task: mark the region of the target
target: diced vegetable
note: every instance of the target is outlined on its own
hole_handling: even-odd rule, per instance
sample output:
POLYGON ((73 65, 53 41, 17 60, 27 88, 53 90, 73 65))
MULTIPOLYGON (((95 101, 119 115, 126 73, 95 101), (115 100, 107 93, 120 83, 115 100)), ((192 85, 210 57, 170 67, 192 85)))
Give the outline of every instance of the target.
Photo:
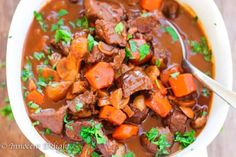
POLYGON ((108 106, 104 106, 100 111, 99 118, 104 119, 111 122, 112 123, 117 125, 121 125, 126 119, 127 118, 125 114, 125 112, 124 114, 121 110, 114 108, 116 107, 108 106))
POLYGON ((28 91, 32 91, 37 89, 37 86, 34 80, 33 79, 29 79, 28 84, 28 91))
POLYGON ((181 74, 175 78, 171 78, 170 76, 169 80, 170 86, 171 86, 174 93, 176 97, 182 97, 190 94, 196 91, 196 85, 194 81, 194 79, 192 75, 193 74, 187 73, 185 74, 181 74))
POLYGON ((123 140, 127 139, 133 136, 136 136, 138 134, 138 130, 139 130, 137 126, 127 124, 123 124, 121 125, 115 129, 115 130, 112 135, 112 137, 116 139, 123 140))
POLYGON ((68 58, 64 58, 59 61, 57 65, 57 69, 56 67, 59 76, 61 76, 59 77, 65 81, 74 81, 78 73, 79 68, 81 60, 80 62, 80 60, 76 60, 76 58, 69 54, 67 57, 68 58))
POLYGON ((71 45, 70 52, 74 57, 78 59, 83 58, 86 54, 87 52, 88 54, 88 39, 84 37, 80 37, 78 38, 77 38, 73 40, 71 45))
POLYGON ((86 88, 86 82, 82 81, 77 81, 73 83, 72 89, 72 93, 75 94, 79 94, 83 92, 85 92, 86 88))
POLYGON ((114 77, 114 71, 112 67, 109 63, 104 62, 100 62, 93 67, 93 68, 86 72, 85 76, 89 82, 92 87, 96 89, 101 89, 109 86, 113 83, 114 77))
POLYGON ((140 4, 142 8, 150 11, 155 10, 160 10, 161 6, 163 0, 141 0, 140 3, 140 4))
POLYGON ((180 108, 185 115, 191 119, 195 118, 194 117, 194 113, 192 109, 188 107, 182 107, 184 106, 181 107, 180 105, 180 108))
POLYGON ((26 98, 27 101, 31 101, 39 105, 42 105, 44 102, 44 95, 37 91, 38 90, 34 90, 30 92, 29 93, 26 98))
POLYGON ((122 109, 127 105, 129 101, 129 97, 127 98, 123 98, 123 96, 122 89, 120 88, 112 92, 112 94, 110 96, 110 101, 113 106, 118 109, 122 109))
POLYGON ((169 102, 168 99, 159 92, 155 92, 151 97, 145 100, 145 104, 150 108, 156 113, 162 117, 163 117, 163 118, 167 116, 170 111, 171 111, 172 107, 169 102))
POLYGON ((142 95, 140 95, 136 97, 135 98, 133 102, 133 105, 138 109, 141 111, 143 111, 147 108, 145 104, 145 97, 142 95))
POLYGON ((72 82, 70 81, 65 81, 63 82, 53 82, 46 87, 45 89, 45 93, 47 96, 48 97, 54 101, 58 101, 66 97, 66 95, 70 86, 71 86, 72 82))
POLYGON ((154 82, 160 74, 160 72, 157 66, 148 66, 145 70, 145 72, 152 81, 154 82))
POLYGON ((60 81, 60 79, 58 73, 54 70, 48 67, 43 67, 41 70, 41 67, 38 71, 40 72, 38 72, 40 76, 41 75, 45 80, 49 81, 53 81, 51 80, 56 81, 60 81))
POLYGON ((182 70, 179 65, 176 65, 172 66, 173 67, 167 69, 163 71, 162 72, 160 76, 161 80, 164 84, 168 83, 170 75, 177 72, 181 73, 182 71, 182 70))

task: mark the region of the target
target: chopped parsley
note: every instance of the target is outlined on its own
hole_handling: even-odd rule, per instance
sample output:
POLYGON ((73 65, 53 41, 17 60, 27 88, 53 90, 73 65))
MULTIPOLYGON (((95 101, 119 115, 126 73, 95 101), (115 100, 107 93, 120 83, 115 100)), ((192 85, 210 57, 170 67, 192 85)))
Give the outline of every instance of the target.
POLYGON ((82 149, 82 145, 80 143, 76 142, 75 143, 71 143, 67 144, 66 148, 66 152, 69 156, 73 156, 78 155, 81 153, 82 149))
POLYGON ((40 76, 39 78, 38 76, 38 82, 36 83, 38 88, 41 89, 42 87, 46 87, 47 85, 47 83, 44 78, 40 76))
POLYGON ((134 40, 130 40, 129 42, 130 48, 132 52, 136 52, 137 50, 137 46, 135 41, 134 40))
POLYGON ((94 38, 90 33, 87 38, 88 38, 88 48, 89 52, 91 52, 94 46, 97 45, 97 40, 96 42, 94 38))
POLYGON ((83 126, 81 129, 80 133, 79 134, 86 143, 93 146, 94 147, 95 147, 97 142, 97 144, 105 144, 107 142, 105 136, 103 134, 102 129, 101 131, 102 125, 102 124, 98 123, 100 124, 94 124, 94 122, 90 122, 92 123, 92 126, 88 127, 83 126), (96 143, 93 140, 94 139, 96 140, 96 143))
POLYGON ((9 120, 13 120, 14 119, 12 111, 10 104, 7 104, 7 105, 1 108, 0 110, 0 114, 5 117, 8 117, 9 120))
POLYGON ((29 79, 33 77, 32 66, 31 62, 28 60, 24 67, 22 71, 21 77, 23 82, 25 82, 29 80, 29 79))
POLYGON ((64 9, 60 9, 57 15, 58 19, 59 18, 63 16, 68 14, 68 11, 64 9))
POLYGON ((205 97, 209 97, 210 93, 210 92, 207 88, 203 87, 205 88, 202 88, 201 94, 205 97))
POLYGON ((209 48, 207 44, 207 42, 206 38, 202 37, 200 41, 201 42, 193 41, 189 41, 189 43, 191 47, 193 53, 198 53, 203 55, 205 60, 205 61, 210 62, 212 57, 212 52, 209 48))
POLYGON ((133 38, 134 37, 130 34, 128 34, 127 39, 129 40, 133 38))
POLYGON ((62 41, 66 43, 69 43, 71 40, 72 36, 71 32, 68 31, 63 29, 59 29, 56 31, 55 38, 56 43, 60 41, 62 41))
POLYGON ((83 17, 76 20, 76 23, 77 27, 85 29, 88 29, 89 27, 89 22, 86 16, 83 16, 83 17))
POLYGON ((40 60, 45 58, 45 54, 42 52, 35 52, 34 51, 33 56, 36 60, 40 61, 40 60))
POLYGON ((169 146, 170 148, 170 145, 167 140, 166 137, 166 135, 162 134, 160 136, 159 135, 159 133, 157 129, 155 128, 153 128, 149 130, 146 134, 146 136, 150 142, 156 145, 157 145, 158 149, 158 152, 156 152, 155 157, 157 157, 169 154, 170 153, 166 150, 169 146), (158 139, 158 136, 160 137, 158 139))
POLYGON ((173 78, 177 78, 180 74, 180 72, 175 72, 169 75, 173 78))
POLYGON ((74 122, 73 120, 69 121, 67 120, 68 116, 68 115, 67 113, 64 117, 64 119, 65 127, 71 130, 73 130, 73 128, 70 124, 74 122))
POLYGON ((96 152, 92 152, 91 157, 100 157, 100 155, 96 152))
POLYGON ((178 36, 176 32, 172 27, 168 26, 164 28, 165 32, 166 32, 171 36, 173 41, 176 42, 178 40, 178 36))
POLYGON ((56 30, 62 28, 60 27, 64 25, 64 20, 63 19, 59 19, 57 23, 52 25, 51 30, 51 32, 56 31, 56 30))
POLYGON ((134 153, 130 151, 128 152, 123 156, 126 157, 135 157, 134 153))
POLYGON ((130 59, 134 59, 133 58, 131 51, 127 48, 125 48, 125 56, 130 59))
POLYGON ((34 11, 34 16, 35 18, 38 22, 42 30, 45 32, 47 31, 47 26, 44 21, 43 18, 42 14, 37 12, 38 11, 34 11))
POLYGON ((39 107, 39 105, 31 101, 26 104, 32 109, 38 109, 39 107))
POLYGON ((147 12, 145 12, 141 14, 141 17, 147 17, 151 15, 147 12))
POLYGON ((205 111, 204 111, 202 113, 201 111, 201 116, 205 116, 209 113, 205 111))
POLYGON ((49 135, 53 132, 48 128, 46 128, 44 132, 46 134, 44 135, 49 135))
POLYGON ((80 111, 82 109, 83 105, 83 103, 79 103, 81 102, 77 103, 75 107, 76 111, 80 111))
POLYGON ((175 134, 175 142, 179 142, 183 148, 185 148, 189 146, 189 145, 195 141, 195 132, 193 129, 192 131, 186 132, 183 134, 182 134, 178 132, 175 134))
POLYGON ((123 32, 124 28, 124 24, 121 22, 119 22, 115 27, 115 31, 117 34, 121 34, 123 32))
POLYGON ((159 59, 157 59, 155 63, 155 65, 159 68, 161 65, 161 60, 159 59))
POLYGON ((40 124, 40 122, 38 121, 36 121, 32 123, 32 126, 36 126, 40 124))
POLYGON ((76 28, 76 24, 74 22, 70 21, 69 22, 69 23, 74 30, 76 28))
POLYGON ((145 43, 146 44, 141 45, 139 48, 140 60, 144 59, 149 53, 150 51, 150 46, 145 43))

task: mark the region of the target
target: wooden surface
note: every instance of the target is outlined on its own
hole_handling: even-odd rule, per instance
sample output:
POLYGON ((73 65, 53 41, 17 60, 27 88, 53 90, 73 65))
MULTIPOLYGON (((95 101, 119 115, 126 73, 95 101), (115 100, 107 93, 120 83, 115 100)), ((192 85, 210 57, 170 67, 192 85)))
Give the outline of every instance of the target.
MULTIPOLYGON (((11 121, 6 118, 0 117, 0 124, 0 156, 9 157, 39 157, 41 154, 41 152, 37 150, 31 150, 11 149, 11 144, 16 144, 20 145, 25 144, 31 145, 28 141, 20 131, 14 121, 11 121), (1 149, 2 144, 7 144, 9 147, 1 149)), ((236 109, 231 109, 225 124, 221 132, 208 148, 209 157, 236 157, 235 148, 236 150, 236 137, 235 133, 236 129, 236 109)), ((4 61, 5 59, 7 35, 11 19, 16 6, 19 0, 0 0, 0 61, 4 61)), ((215 0, 220 10, 223 15, 230 38, 233 57, 233 61, 236 62, 236 17, 236 10, 235 8, 236 4, 236 0, 215 0)), ((7 97, 5 89, 0 89, 0 100, 4 100, 5 97, 7 97)), ((0 76, 0 82, 5 81, 5 70, 3 67, 0 71, 1 75, 0 76)), ((236 91, 236 80, 234 83, 234 88, 236 91)), ((236 69, 236 64, 234 64, 234 72, 236 69)), ((3 101, 0 105, 3 107, 4 103, 3 101)), ((236 78, 236 73, 234 73, 234 78, 236 78)))

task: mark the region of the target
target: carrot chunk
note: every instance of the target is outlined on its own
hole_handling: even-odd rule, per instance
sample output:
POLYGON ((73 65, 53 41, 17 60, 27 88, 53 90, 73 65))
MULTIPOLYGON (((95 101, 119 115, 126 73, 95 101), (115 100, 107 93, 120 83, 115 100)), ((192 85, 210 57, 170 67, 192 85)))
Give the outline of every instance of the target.
POLYGON ((28 91, 32 91, 37 89, 37 86, 34 80, 33 79, 29 79, 28 84, 28 89, 27 87, 28 91))
POLYGON ((32 101, 37 104, 40 105, 42 105, 44 102, 44 95, 37 91, 38 90, 34 90, 32 91, 27 95, 26 100, 28 101, 32 101))
POLYGON ((158 11, 161 7, 162 1, 164 0, 141 0, 140 3, 140 4, 142 8, 150 11, 158 9, 158 11))
POLYGON ((121 110, 114 108, 116 107, 108 106, 104 106, 100 111, 99 118, 104 119, 111 122, 112 123, 117 125, 121 125, 126 119, 127 118, 125 114, 125 112, 124 114, 121 110))
POLYGON ((85 74, 85 76, 92 87, 96 89, 101 89, 107 87, 111 85, 114 79, 114 71, 110 64, 105 62, 100 62, 97 64, 85 74))
POLYGON ((169 80, 170 85, 176 97, 181 97, 191 94, 191 93, 196 91, 196 85, 194 81, 194 79, 192 75, 193 74, 187 73, 185 74, 181 74, 175 78, 170 77, 169 80))
POLYGON ((145 104, 150 108, 156 113, 162 117, 163 117, 163 118, 167 116, 170 111, 171 111, 172 107, 169 102, 167 98, 168 97, 163 96, 160 92, 155 92, 151 97, 145 100, 145 104))
POLYGON ((127 139, 138 134, 138 130, 139 130, 137 126, 127 124, 123 124, 121 125, 115 129, 115 130, 112 135, 112 137, 116 139, 123 140, 127 139))
POLYGON ((48 67, 44 67, 41 72, 42 77, 46 80, 60 81, 60 78, 57 72, 54 70, 48 67))

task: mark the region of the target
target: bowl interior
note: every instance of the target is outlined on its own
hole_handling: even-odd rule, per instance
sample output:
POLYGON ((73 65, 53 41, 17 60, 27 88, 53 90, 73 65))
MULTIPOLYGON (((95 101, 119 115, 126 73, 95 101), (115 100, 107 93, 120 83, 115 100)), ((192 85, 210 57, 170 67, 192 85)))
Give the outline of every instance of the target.
MULTIPOLYGON (((64 156, 63 154, 51 148, 49 144, 43 139, 33 127, 25 109, 21 86, 21 64, 24 41, 33 18, 33 10, 39 10, 46 1, 44 0, 31 1, 27 0, 21 0, 15 12, 11 25, 9 33, 13 38, 8 39, 7 54, 7 80, 9 97, 11 102, 13 113, 16 121, 21 130, 28 139, 42 151, 49 156, 64 156)), ((201 3, 195 0, 179 0, 180 2, 189 6, 195 11, 201 22, 212 47, 215 58, 216 68, 215 72, 217 81, 229 88, 232 88, 232 60, 230 47, 227 32, 222 17, 213 0, 201 1, 201 3)), ((219 132, 227 115, 228 109, 227 104, 218 97, 214 96, 212 108, 206 127, 198 137, 195 142, 186 149, 177 154, 176 156, 181 156, 191 152, 191 151, 200 147, 206 147, 215 137, 219 132)))

